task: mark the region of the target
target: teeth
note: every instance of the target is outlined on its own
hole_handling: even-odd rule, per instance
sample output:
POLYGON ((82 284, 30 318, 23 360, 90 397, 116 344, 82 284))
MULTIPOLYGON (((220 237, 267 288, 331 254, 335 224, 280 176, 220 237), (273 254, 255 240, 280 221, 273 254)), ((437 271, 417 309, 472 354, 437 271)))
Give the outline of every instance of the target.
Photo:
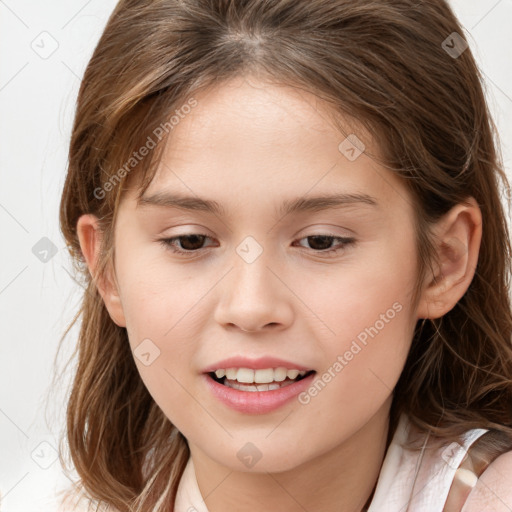
MULTIPOLYGON (((270 368, 271 369, 259 369, 254 371, 254 382, 259 383, 272 383, 274 380, 274 370, 270 368)), ((239 369, 240 373, 241 369, 239 369)))
POLYGON ((294 379, 299 375, 299 370, 293 369, 287 371, 287 377, 293 380, 294 379))
POLYGON ((240 383, 237 381, 226 381, 225 384, 228 387, 242 391, 259 392, 276 390, 289 385, 293 384, 293 381, 287 381, 282 383, 254 384, 255 383, 250 384, 240 383))
POLYGON ((239 368, 237 371, 235 379, 239 382, 242 383, 251 383, 255 382, 255 371, 251 369, 243 368, 239 368))
POLYGON ((274 380, 278 382, 281 382, 285 380, 287 376, 287 369, 282 367, 280 367, 275 369, 274 370, 274 380))
POLYGON ((233 368, 228 368, 230 369, 226 369, 226 378, 230 380, 235 380, 236 378, 237 373, 237 369, 233 368))
MULTIPOLYGON (((246 368, 237 368, 219 369, 215 371, 216 378, 221 378, 225 376, 228 380, 235 380, 240 383, 249 384, 270 384, 276 382, 283 382, 286 378, 293 380, 299 376, 303 376, 308 372, 295 369, 291 369, 289 370, 283 367, 273 369, 273 368, 255 370, 246 368)), ((269 390, 278 389, 274 387, 269 387, 269 390)))

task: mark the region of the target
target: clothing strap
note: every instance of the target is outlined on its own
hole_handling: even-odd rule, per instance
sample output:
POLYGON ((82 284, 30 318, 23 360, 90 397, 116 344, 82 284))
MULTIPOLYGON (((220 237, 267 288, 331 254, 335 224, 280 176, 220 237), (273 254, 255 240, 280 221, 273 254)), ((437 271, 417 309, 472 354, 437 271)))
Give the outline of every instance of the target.
POLYGON ((466 502, 471 491, 478 479, 492 462, 499 456, 507 452, 512 450, 512 437, 501 431, 495 430, 489 430, 478 438, 468 449, 458 469, 455 473, 445 504, 443 512, 460 512, 466 502))

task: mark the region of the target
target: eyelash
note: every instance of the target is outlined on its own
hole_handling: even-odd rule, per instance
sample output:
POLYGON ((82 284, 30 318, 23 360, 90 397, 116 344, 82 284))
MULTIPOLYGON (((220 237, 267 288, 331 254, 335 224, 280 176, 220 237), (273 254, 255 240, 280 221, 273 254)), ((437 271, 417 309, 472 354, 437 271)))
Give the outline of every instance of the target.
MULTIPOLYGON (((341 245, 337 249, 317 250, 312 249, 314 253, 323 255, 334 256, 336 255, 347 247, 355 244, 355 239, 348 237, 341 237, 324 234, 316 234, 303 237, 299 240, 315 237, 321 237, 340 241, 341 245)), ((200 251, 202 249, 192 250, 187 250, 179 249, 174 243, 174 241, 184 238, 195 236, 210 238, 208 235, 199 233, 188 233, 190 234, 185 234, 174 237, 161 239, 159 241, 161 242, 165 249, 169 250, 174 253, 186 256, 190 256, 200 251)))

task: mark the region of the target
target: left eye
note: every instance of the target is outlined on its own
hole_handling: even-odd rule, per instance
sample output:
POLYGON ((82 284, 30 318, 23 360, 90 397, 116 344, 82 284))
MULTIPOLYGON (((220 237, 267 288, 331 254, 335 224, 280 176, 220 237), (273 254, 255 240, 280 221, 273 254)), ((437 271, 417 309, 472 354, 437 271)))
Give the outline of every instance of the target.
MULTIPOLYGON (((205 239, 210 239, 210 237, 204 234, 187 234, 169 238, 161 239, 160 242, 168 249, 175 253, 189 255, 201 249, 205 239), (178 241, 180 247, 176 246, 178 241)), ((345 247, 355 243, 355 238, 340 237, 329 235, 311 235, 298 240, 308 240, 308 244, 312 242, 314 252, 321 254, 331 254, 336 253, 344 249, 345 247), (339 240, 339 246, 334 248, 328 248, 334 240, 339 240), (314 246, 320 246, 317 250, 314 246)))
POLYGON ((329 235, 325 235, 321 234, 319 235, 312 235, 305 237, 299 240, 308 240, 309 245, 313 244, 313 249, 319 244, 320 248, 314 251, 322 254, 329 254, 338 253, 346 247, 350 245, 355 243, 355 238, 340 237, 329 235), (332 242, 336 240, 340 241, 339 242, 339 246, 334 248, 327 248, 324 246, 331 246, 332 242))

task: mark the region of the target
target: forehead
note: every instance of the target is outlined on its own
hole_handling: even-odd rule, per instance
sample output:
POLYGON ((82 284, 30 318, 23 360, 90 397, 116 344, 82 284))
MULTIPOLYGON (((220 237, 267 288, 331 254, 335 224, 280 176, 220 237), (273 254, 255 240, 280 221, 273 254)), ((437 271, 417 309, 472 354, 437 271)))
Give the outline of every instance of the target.
POLYGON ((351 118, 337 116, 340 125, 333 124, 334 112, 322 100, 310 93, 290 86, 270 84, 245 77, 239 77, 214 89, 204 90, 193 96, 198 104, 185 114, 173 128, 168 139, 155 175, 144 196, 154 198, 159 194, 170 192, 180 195, 218 198, 221 210, 225 202, 243 203, 245 197, 258 195, 262 200, 259 204, 274 203, 273 198, 289 199, 309 194, 324 195, 333 191, 355 195, 380 196, 381 202, 397 199, 407 200, 408 196, 399 178, 379 164, 379 149, 362 124, 351 118), (354 159, 348 157, 343 151, 352 144, 353 139, 366 146, 366 150, 354 159))
MULTIPOLYGON (((184 116, 172 130, 169 139, 171 151, 177 148, 185 149, 189 141, 193 151, 197 151, 197 141, 201 141, 204 150, 214 145, 218 148, 220 142, 231 151, 225 151, 223 155, 228 156, 241 144, 248 153, 255 148, 260 149, 272 149, 285 151, 291 147, 302 145, 306 136, 312 147, 318 142, 318 133, 323 137, 333 136, 336 143, 340 136, 339 130, 333 125, 334 110, 314 94, 294 86, 265 82, 250 76, 239 76, 223 83, 219 86, 201 91, 194 95, 198 105, 184 116)), ((369 136, 357 120, 336 116, 348 134, 356 130, 365 139, 369 136)), ((323 146, 329 145, 330 140, 325 140, 323 146)))

